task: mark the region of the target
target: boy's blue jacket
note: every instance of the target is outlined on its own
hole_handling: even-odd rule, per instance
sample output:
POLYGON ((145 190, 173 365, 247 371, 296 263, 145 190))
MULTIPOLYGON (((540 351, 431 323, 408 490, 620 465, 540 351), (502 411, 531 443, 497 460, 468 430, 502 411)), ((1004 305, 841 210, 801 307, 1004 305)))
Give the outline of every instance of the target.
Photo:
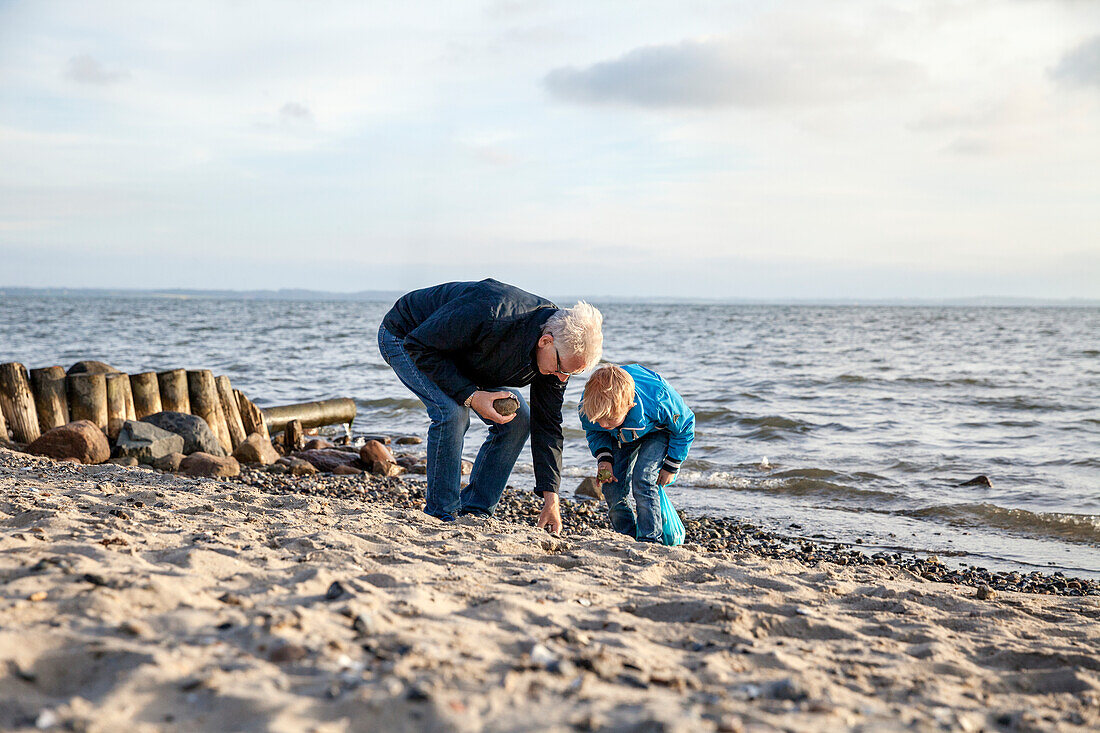
POLYGON ((670 435, 667 454, 662 468, 676 474, 687 456, 694 437, 695 416, 678 393, 658 374, 635 363, 621 366, 633 378, 635 385, 635 399, 622 424, 618 428, 607 430, 589 420, 585 414, 582 401, 579 407, 580 421, 585 430, 590 449, 597 461, 612 461, 613 449, 617 444, 633 442, 655 430, 666 430, 670 435))

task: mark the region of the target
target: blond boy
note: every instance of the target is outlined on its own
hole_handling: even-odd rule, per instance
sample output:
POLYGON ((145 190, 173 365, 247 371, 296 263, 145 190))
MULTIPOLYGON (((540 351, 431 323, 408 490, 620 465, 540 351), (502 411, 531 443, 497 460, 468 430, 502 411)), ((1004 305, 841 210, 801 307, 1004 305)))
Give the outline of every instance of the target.
POLYGON ((612 526, 617 531, 650 542, 661 542, 663 525, 657 489, 672 483, 687 455, 694 437, 695 417, 682 398, 660 375, 636 363, 620 366, 607 365, 596 370, 587 381, 579 411, 590 449, 598 464, 597 480, 601 482, 612 526), (628 492, 633 494, 637 508, 636 516, 627 500, 628 492))

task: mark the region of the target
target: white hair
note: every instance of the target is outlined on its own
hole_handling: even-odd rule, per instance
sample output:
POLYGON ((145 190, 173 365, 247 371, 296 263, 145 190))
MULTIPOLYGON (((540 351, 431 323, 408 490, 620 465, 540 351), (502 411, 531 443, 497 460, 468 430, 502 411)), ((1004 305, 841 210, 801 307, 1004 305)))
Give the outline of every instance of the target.
POLYGON ((552 335, 555 341, 561 343, 565 348, 564 354, 582 357, 584 361, 583 371, 587 371, 598 363, 602 355, 602 328, 603 316, 597 308, 583 301, 579 301, 573 308, 557 310, 545 324, 544 332, 552 335))

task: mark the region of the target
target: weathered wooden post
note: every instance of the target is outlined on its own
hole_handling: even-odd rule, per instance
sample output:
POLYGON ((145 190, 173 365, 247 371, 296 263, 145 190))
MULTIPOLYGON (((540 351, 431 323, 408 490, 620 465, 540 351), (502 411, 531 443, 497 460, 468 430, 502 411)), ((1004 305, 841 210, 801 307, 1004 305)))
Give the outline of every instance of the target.
POLYGON ((59 366, 30 369, 30 379, 34 396, 40 430, 44 432, 69 422, 64 368, 59 366))
POLYGON ((238 405, 229 378, 222 374, 215 379, 218 395, 226 422, 233 450, 248 436, 245 432, 238 405))
POLYGON ((110 373, 104 375, 106 379, 107 413, 107 436, 113 440, 117 438, 120 430, 125 422, 133 412, 133 403, 130 394, 130 381, 128 375, 121 373, 110 373))
POLYGON ((259 433, 267 442, 271 440, 269 432, 263 412, 245 395, 238 390, 234 390, 243 424, 246 434, 259 433))
POLYGON ((95 374, 82 373, 69 375, 66 379, 70 417, 71 421, 89 420, 106 433, 108 425, 107 390, 105 375, 101 373, 95 374))
POLYGON ((8 430, 5 417, 4 419, 3 409, 0 409, 0 441, 8 441, 8 430))
POLYGON ((35 402, 25 367, 21 364, 13 362, 0 365, 0 408, 5 414, 6 420, 11 425, 14 441, 22 443, 31 443, 41 435, 35 402))
POLYGON ((187 374, 188 389, 192 413, 204 419, 225 449, 231 453, 233 448, 219 398, 215 381, 211 370, 189 370, 187 374))
POLYGON ((177 369, 158 373, 157 377, 159 385, 162 410, 191 414, 191 410, 186 371, 182 369, 177 369))
POLYGON ((138 374, 130 375, 131 393, 133 399, 136 419, 140 420, 145 417, 162 411, 162 406, 157 375, 153 372, 145 372, 138 374))
POLYGON ((302 450, 303 445, 303 427, 299 420, 294 419, 285 424, 283 434, 283 446, 287 454, 302 450))

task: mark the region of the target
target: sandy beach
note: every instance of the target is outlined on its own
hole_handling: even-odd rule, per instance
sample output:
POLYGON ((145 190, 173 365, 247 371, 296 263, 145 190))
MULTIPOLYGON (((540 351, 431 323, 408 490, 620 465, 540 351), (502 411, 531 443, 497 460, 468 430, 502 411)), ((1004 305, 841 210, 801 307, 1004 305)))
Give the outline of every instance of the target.
POLYGON ((104 731, 219 730, 330 731, 359 730, 723 730, 1095 730, 1100 724, 1100 598, 997 592, 981 599, 973 587, 930 583, 896 567, 817 565, 724 552, 642 545, 605 530, 584 529, 555 538, 522 523, 468 518, 449 526, 393 503, 268 493, 234 480, 191 479, 142 468, 76 465, 0 450, 0 728, 104 731))

